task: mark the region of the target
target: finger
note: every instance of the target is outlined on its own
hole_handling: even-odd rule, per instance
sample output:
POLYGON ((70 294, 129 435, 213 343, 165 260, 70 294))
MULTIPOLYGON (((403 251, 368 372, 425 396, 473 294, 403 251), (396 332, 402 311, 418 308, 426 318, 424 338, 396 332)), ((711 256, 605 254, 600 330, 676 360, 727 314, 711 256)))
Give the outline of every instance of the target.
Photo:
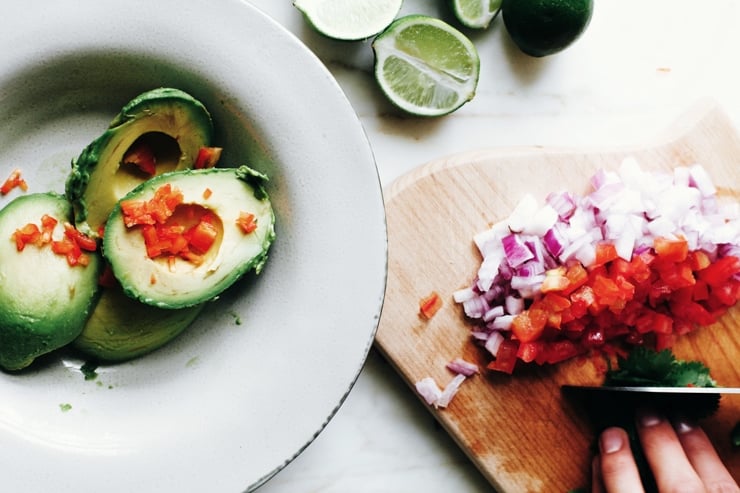
POLYGON ((650 411, 643 411, 638 414, 637 422, 639 438, 647 460, 653 472, 659 491, 663 492, 680 491, 704 491, 703 483, 690 462, 675 431, 669 421, 663 417, 650 411))
POLYGON ((689 460, 708 491, 736 492, 740 489, 723 463, 712 443, 703 430, 694 423, 687 420, 678 420, 673 424, 679 440, 689 460))
POLYGON ((612 427, 603 431, 599 439, 600 455, 598 459, 600 466, 600 476, 603 486, 603 490, 595 489, 594 492, 605 491, 611 493, 638 493, 644 491, 642 485, 638 469, 629 446, 629 437, 624 429, 612 427))
POLYGON ((592 464, 592 493, 606 493, 602 478, 601 471, 601 465, 600 456, 596 455, 593 459, 592 464))

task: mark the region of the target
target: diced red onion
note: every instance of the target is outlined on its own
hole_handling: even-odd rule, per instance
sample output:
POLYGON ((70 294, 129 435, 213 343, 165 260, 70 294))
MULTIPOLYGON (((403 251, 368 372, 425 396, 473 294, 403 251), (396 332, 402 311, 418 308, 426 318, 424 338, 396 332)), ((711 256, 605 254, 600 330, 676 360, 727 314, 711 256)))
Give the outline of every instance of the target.
POLYGON ((472 376, 479 373, 479 367, 475 364, 467 361, 462 358, 456 358, 447 364, 447 368, 451 371, 457 374, 461 374, 465 376, 472 376))
POLYGON ((494 357, 496 356, 501 345, 505 338, 499 331, 493 331, 489 336, 484 346, 487 351, 494 357))
POLYGON ((563 237, 556 227, 553 227, 545 233, 543 240, 546 249, 552 256, 557 257, 561 254, 564 248, 565 239, 563 237))
POLYGON ((469 287, 458 290, 453 293, 453 300, 458 303, 463 303, 461 302, 467 301, 473 298, 476 294, 472 288, 469 287))
POLYGON ((689 184, 697 188, 704 197, 716 195, 716 189, 709 175, 703 167, 697 163, 689 167, 689 184))
POLYGON ((488 311, 489 307, 485 299, 481 296, 476 296, 463 302, 464 311, 468 317, 473 318, 482 318, 484 314, 488 311))
POLYGON ((516 315, 520 313, 524 310, 525 304, 524 300, 520 297, 514 296, 507 296, 505 299, 505 311, 509 314, 516 315))
POLYGON ((490 328, 497 331, 505 331, 510 330, 512 322, 515 316, 516 315, 511 314, 507 314, 498 317, 489 323, 488 326, 490 328))
POLYGON ((496 318, 504 315, 504 307, 500 305, 493 307, 486 312, 482 317, 484 322, 490 322, 496 318))
POLYGON ((562 220, 567 220, 576 209, 576 202, 572 194, 566 191, 559 192, 555 192, 548 194, 546 201, 557 213, 559 218, 562 220))
POLYGON ((532 252, 521 240, 519 235, 512 233, 503 237, 501 240, 503 246, 506 259, 508 263, 511 267, 515 268, 534 257, 532 252))
POLYGON ((452 400, 457 393, 460 387, 467 377, 463 374, 457 374, 445 387, 437 400, 435 404, 437 408, 446 408, 452 400))
POLYGON ((536 198, 530 194, 525 194, 517 204, 511 213, 506 222, 510 231, 516 233, 522 232, 525 228, 539 207, 536 198))
POLYGON ((440 389, 432 377, 426 377, 415 383, 416 390, 429 405, 434 405, 442 395, 442 389, 440 389))

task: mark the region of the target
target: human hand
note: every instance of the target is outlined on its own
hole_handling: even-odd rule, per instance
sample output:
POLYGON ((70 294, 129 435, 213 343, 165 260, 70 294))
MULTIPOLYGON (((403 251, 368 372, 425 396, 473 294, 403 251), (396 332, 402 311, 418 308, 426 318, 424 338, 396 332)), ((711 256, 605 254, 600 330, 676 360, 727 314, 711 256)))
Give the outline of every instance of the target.
MULTIPOLYGON (((680 421, 671 424, 665 417, 647 412, 638 414, 637 431, 646 458, 655 478, 659 493, 695 492, 740 492, 740 488, 720 459, 714 447, 702 429, 692 422, 680 421)), ((644 490, 626 431, 620 428, 609 428, 603 431, 599 439, 599 454, 594 458, 592 493, 638 493, 644 490)))

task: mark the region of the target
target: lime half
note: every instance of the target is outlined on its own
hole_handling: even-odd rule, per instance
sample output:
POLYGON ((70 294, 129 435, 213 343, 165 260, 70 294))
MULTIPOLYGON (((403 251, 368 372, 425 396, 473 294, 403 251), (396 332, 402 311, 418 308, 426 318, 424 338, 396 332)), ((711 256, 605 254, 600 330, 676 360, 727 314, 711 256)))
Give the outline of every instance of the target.
POLYGON ((400 10, 403 0, 294 0, 293 5, 302 12, 308 22, 320 33, 331 38, 350 41, 366 39, 376 35, 391 24, 400 10))
POLYGON ((477 29, 486 29, 501 9, 502 0, 451 0, 452 8, 456 17, 460 23, 467 27, 477 29))
POLYGON ((472 42, 458 30, 441 20, 423 15, 409 15, 396 20, 374 40, 372 45, 375 56, 375 77, 385 95, 398 107, 411 114, 423 116, 439 116, 452 112, 474 97, 478 82, 480 62, 478 53, 472 42))

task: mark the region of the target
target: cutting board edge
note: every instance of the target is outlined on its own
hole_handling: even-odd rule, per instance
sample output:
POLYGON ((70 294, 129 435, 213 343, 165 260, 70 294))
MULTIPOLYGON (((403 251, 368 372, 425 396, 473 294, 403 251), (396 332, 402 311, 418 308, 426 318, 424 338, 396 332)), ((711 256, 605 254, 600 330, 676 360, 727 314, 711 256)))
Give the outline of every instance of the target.
POLYGON ((535 152, 545 155, 590 154, 607 154, 624 155, 643 152, 648 149, 673 146, 675 142, 690 136, 693 129, 700 127, 703 121, 710 119, 723 120, 728 128, 735 128, 735 126, 717 100, 708 96, 697 100, 675 120, 665 128, 644 141, 631 143, 615 144, 606 149, 587 146, 555 146, 533 145, 490 147, 483 147, 449 155, 421 164, 397 178, 384 187, 384 200, 387 204, 415 182, 444 168, 452 168, 477 161, 482 155, 494 155, 501 158, 524 156, 535 152))

